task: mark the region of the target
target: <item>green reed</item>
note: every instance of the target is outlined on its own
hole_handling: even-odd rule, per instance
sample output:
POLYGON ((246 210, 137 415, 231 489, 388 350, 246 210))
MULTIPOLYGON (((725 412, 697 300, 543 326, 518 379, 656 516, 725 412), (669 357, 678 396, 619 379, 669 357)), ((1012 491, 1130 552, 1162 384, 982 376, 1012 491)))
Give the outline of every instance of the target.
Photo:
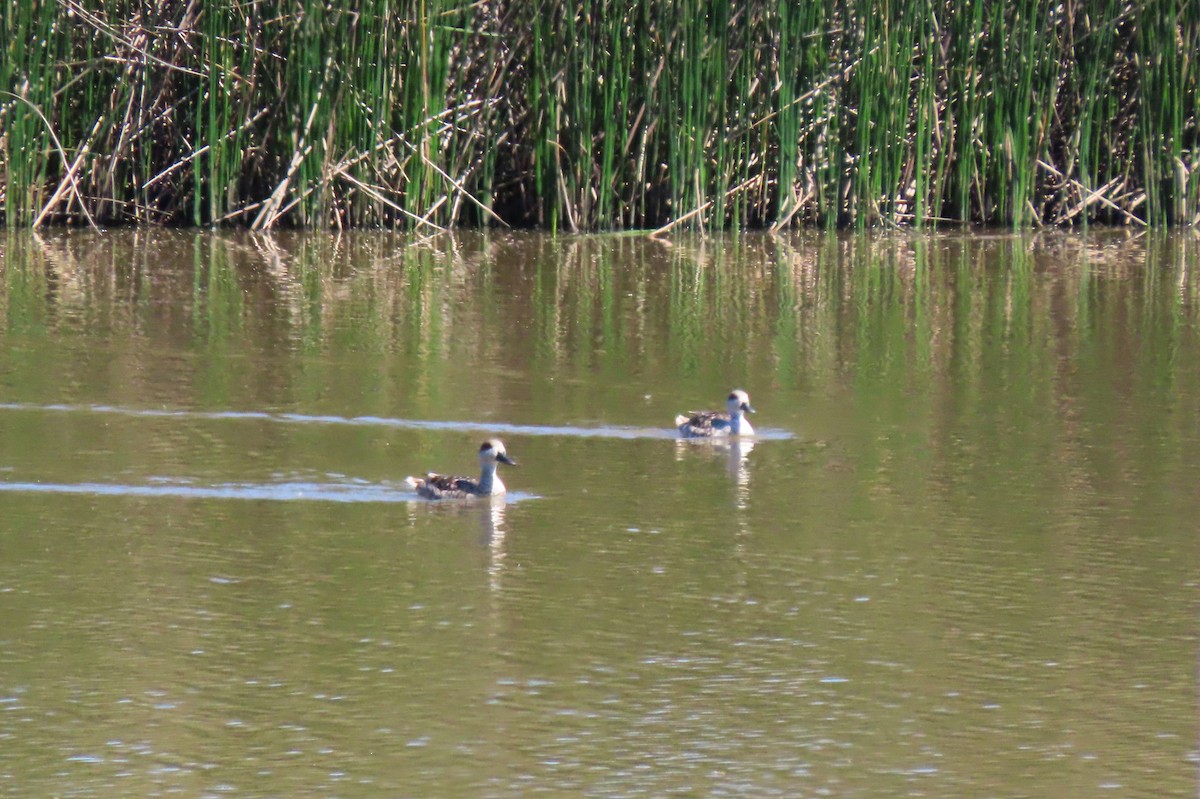
POLYGON ((1157 226, 1200 224, 1200 4, 1185 0, 1111 0, 1064 4, 1043 0, 753 0, 739 5, 702 0, 582 0, 578 3, 444 0, 364 0, 351 6, 327 2, 134 0, 13 0, 0 15, 5 44, 0 73, 0 212, 5 224, 118 222, 409 228, 431 231, 462 224, 536 225, 557 231, 681 226, 712 229, 795 225, 891 226, 970 221, 1017 226, 1098 222, 1157 226))

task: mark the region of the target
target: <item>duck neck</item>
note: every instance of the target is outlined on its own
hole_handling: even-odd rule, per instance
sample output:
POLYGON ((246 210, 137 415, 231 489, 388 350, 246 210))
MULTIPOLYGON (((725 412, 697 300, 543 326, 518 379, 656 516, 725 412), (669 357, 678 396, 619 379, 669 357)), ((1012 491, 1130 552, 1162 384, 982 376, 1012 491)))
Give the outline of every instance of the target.
POLYGON ((744 412, 740 411, 731 412, 730 429, 731 435, 753 435, 753 429, 748 420, 744 419, 744 412))
POLYGON ((489 494, 494 493, 498 484, 502 489, 502 485, 495 475, 496 475, 497 464, 493 462, 487 462, 482 465, 481 475, 478 485, 478 489, 481 494, 489 494))

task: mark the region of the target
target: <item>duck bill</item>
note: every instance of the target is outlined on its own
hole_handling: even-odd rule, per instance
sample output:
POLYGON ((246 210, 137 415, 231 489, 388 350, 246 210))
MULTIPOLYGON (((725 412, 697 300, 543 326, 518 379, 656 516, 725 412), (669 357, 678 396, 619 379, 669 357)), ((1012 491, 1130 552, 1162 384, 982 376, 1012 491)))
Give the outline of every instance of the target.
POLYGON ((746 413, 756 413, 755 409, 748 403, 741 403, 741 410, 746 413))
POLYGON ((515 461, 511 459, 505 454, 496 454, 496 460, 498 461, 514 467, 518 465, 515 461))

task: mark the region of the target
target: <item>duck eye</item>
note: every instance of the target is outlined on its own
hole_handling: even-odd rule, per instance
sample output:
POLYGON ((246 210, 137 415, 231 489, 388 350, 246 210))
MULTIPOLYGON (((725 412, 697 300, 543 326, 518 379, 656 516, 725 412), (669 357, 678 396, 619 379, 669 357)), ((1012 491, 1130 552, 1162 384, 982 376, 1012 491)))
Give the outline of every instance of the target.
POLYGON ((730 400, 738 400, 738 398, 736 394, 730 394, 728 398, 730 400))

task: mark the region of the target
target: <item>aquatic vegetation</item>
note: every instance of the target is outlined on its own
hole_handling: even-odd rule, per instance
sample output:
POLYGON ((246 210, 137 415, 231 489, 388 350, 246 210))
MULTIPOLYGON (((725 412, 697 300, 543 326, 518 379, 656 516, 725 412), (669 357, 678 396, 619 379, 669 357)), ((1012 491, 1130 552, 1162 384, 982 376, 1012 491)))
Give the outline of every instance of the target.
POLYGON ((890 226, 962 221, 1012 225, 1112 223, 1155 226, 1200 224, 1200 4, 1181 0, 1075 2, 943 0, 712 3, 705 0, 582 0, 578 3, 428 0, 364 0, 349 7, 314 0, 241 2, 14 0, 0 16, 0 221, 20 226, 50 222, 401 228, 434 231, 456 225, 501 224, 568 230, 686 227, 890 226))

